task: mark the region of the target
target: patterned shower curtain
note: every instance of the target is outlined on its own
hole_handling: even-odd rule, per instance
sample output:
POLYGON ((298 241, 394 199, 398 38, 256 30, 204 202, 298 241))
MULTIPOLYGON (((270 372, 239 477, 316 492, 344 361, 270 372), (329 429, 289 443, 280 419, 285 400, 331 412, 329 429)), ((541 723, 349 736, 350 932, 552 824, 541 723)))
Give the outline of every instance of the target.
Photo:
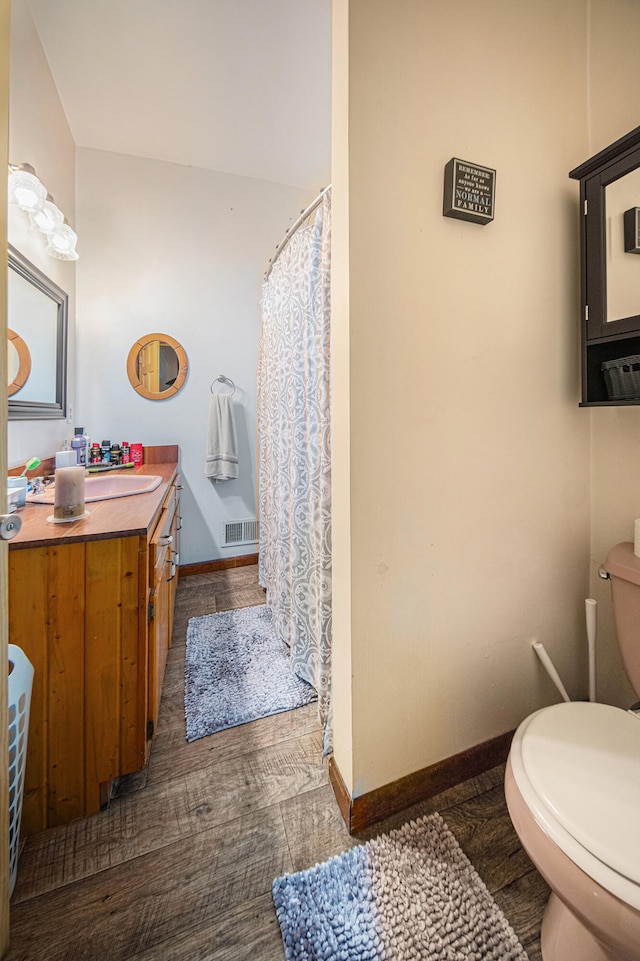
POLYGON ((330 191, 326 192, 311 221, 299 228, 279 255, 263 288, 261 332, 258 371, 259 471, 259 517, 260 523, 259 578, 266 591, 276 633, 288 644, 294 672, 317 690, 320 721, 323 726, 323 757, 332 751, 331 708, 331 462, 330 435, 330 191))

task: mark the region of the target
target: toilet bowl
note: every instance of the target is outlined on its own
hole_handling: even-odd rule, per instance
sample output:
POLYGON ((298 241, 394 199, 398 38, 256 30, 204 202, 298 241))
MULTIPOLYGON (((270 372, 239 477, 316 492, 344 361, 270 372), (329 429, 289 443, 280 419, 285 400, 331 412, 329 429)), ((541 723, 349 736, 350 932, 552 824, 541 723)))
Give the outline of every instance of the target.
MULTIPOLYGON (((620 708, 598 703, 570 702, 544 708, 522 721, 513 739, 506 770, 505 795, 510 816, 521 843, 552 892, 544 915, 541 937, 543 961, 640 961, 640 717, 620 708)), ((611 580, 616 635, 625 666, 636 693, 640 683, 640 559, 634 556, 632 544, 620 544, 611 550, 604 566, 611 580)))
POLYGON ((525 720, 514 736, 506 771, 505 794, 511 819, 525 850, 552 890, 542 927, 542 950, 544 961, 640 961, 640 720, 627 712, 607 705, 573 702, 545 708, 525 720))

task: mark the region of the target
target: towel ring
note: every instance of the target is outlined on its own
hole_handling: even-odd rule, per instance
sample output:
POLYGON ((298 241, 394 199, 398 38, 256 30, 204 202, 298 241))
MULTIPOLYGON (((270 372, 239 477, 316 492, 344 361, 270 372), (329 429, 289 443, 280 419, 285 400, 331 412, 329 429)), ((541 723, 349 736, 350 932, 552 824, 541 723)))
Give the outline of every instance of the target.
POLYGON ((218 375, 211 384, 210 391, 211 389, 211 393, 214 393, 214 385, 219 382, 224 383, 230 384, 232 388, 231 393, 232 397, 235 392, 236 386, 232 379, 223 375, 218 375))

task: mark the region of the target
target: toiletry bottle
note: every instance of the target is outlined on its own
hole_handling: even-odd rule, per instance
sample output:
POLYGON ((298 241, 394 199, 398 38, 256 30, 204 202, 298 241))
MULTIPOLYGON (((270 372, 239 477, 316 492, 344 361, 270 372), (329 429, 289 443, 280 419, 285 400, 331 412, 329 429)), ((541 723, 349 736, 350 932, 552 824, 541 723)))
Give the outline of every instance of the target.
POLYGON ((101 458, 100 445, 96 442, 94 442, 91 447, 90 464, 100 464, 101 458))
POLYGON ((127 464, 131 462, 129 443, 127 442, 121 442, 121 464, 127 464))
POLYGON ((104 463, 109 463, 111 459, 111 444, 110 440, 103 440, 101 444, 101 461, 104 463))
POLYGON ((118 466, 121 462, 121 448, 116 444, 111 445, 111 463, 118 466))
POLYGON ((86 454, 86 439, 84 433, 84 428, 80 427, 81 428, 75 427, 74 436, 71 442, 71 447, 76 451, 77 457, 77 464, 85 466, 87 459, 86 454))

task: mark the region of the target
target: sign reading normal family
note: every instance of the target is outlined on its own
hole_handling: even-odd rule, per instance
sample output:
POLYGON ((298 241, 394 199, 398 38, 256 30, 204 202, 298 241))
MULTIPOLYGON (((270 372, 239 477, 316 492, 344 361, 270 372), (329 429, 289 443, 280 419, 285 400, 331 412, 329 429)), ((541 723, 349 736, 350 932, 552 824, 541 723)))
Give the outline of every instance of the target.
POLYGON ((481 224, 489 223, 494 219, 496 170, 454 158, 445 165, 443 212, 445 216, 481 224))

